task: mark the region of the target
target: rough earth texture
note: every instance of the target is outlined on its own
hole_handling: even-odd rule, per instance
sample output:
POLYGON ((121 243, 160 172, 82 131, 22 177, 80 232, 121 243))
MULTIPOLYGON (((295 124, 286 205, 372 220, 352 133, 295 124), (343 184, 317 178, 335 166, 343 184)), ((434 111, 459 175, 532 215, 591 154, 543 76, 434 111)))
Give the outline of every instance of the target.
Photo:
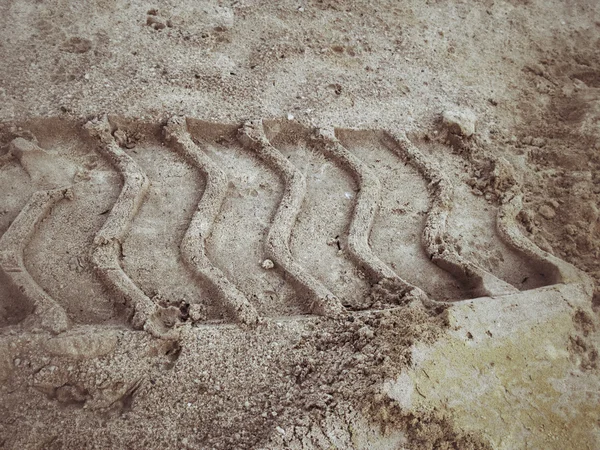
POLYGON ((1 18, 0 149, 0 447, 13 449, 108 448, 432 448, 589 448, 600 448, 600 337, 600 5, 594 1, 360 1, 70 2, 54 0, 45 2, 5 1, 1 18))

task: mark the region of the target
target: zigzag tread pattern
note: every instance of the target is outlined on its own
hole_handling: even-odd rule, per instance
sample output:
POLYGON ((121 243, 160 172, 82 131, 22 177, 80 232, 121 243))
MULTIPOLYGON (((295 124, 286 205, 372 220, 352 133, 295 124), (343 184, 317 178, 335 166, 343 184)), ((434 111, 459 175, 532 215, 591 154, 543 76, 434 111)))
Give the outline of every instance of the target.
POLYGON ((183 258, 187 265, 200 276, 206 279, 218 292, 223 303, 239 322, 250 325, 258 322, 259 318, 256 310, 234 284, 229 281, 222 271, 212 264, 205 251, 205 240, 210 236, 216 217, 220 210, 227 191, 229 181, 224 171, 216 164, 193 142, 185 124, 185 119, 177 118, 172 118, 165 128, 165 134, 176 150, 182 154, 191 164, 198 168, 206 179, 206 187, 181 244, 181 250, 183 258))
POLYGON ((103 226, 94 238, 94 247, 92 253, 92 260, 97 272, 106 285, 117 295, 123 298, 133 311, 131 322, 135 328, 144 329, 157 336, 163 336, 168 334, 157 317, 157 308, 153 301, 134 283, 121 267, 120 262, 121 247, 132 221, 144 199, 149 186, 149 182, 146 176, 136 163, 117 144, 111 132, 111 127, 106 116, 96 121, 87 123, 86 127, 90 134, 100 141, 99 151, 115 168, 122 177, 123 184, 122 189, 103 226))
MULTIPOLYGON (((274 173, 281 182, 281 188, 258 182, 261 190, 280 189, 273 215, 264 226, 264 232, 245 236, 243 222, 239 224, 238 239, 249 239, 262 253, 264 261, 240 261, 241 270, 248 270, 248 278, 259 278, 274 265, 269 280, 279 280, 280 285, 291 281, 306 312, 331 317, 340 317, 348 313, 343 301, 290 250, 290 239, 295 233, 300 211, 304 211, 308 182, 318 197, 318 177, 309 178, 271 143, 265 130, 272 125, 254 119, 237 128, 239 150, 261 162, 256 170, 274 173)), ((204 139, 194 135, 185 118, 171 118, 165 126, 155 126, 164 135, 163 150, 178 153, 206 183, 199 201, 185 228, 179 247, 182 263, 194 275, 197 283, 209 285, 215 294, 199 300, 208 303, 220 303, 227 313, 223 319, 249 325, 262 323, 257 307, 258 294, 241 287, 236 273, 225 274, 208 255, 207 246, 212 243, 217 253, 232 243, 213 242, 213 236, 225 211, 224 201, 230 196, 261 195, 251 188, 248 195, 239 185, 244 176, 233 182, 226 173, 244 173, 244 167, 235 167, 236 159, 228 156, 220 162, 210 157, 204 146, 204 139)), ((182 300, 182 310, 162 305, 145 293, 125 271, 122 264, 123 245, 132 227, 141 226, 133 222, 147 195, 151 182, 133 157, 124 150, 132 141, 123 139, 124 133, 104 117, 90 122, 85 126, 99 156, 109 163, 121 178, 121 192, 108 212, 104 223, 93 237, 90 259, 97 275, 116 299, 123 299, 132 312, 131 325, 161 338, 176 338, 180 321, 189 319, 189 304, 182 300)), ((439 299, 433 288, 409 281, 411 274, 399 271, 389 256, 378 255, 372 240, 377 221, 391 210, 382 208, 382 192, 408 205, 410 199, 402 199, 401 179, 388 178, 384 187, 373 158, 369 163, 362 159, 364 152, 346 147, 338 137, 335 129, 310 129, 308 145, 338 166, 354 180, 357 195, 352 197, 351 215, 343 238, 336 238, 339 258, 347 258, 356 268, 355 273, 345 272, 338 277, 359 276, 367 287, 388 297, 387 308, 417 299, 427 306, 452 305, 450 301, 439 299)), ((461 255, 459 243, 449 238, 448 219, 453 213, 455 190, 449 178, 429 156, 422 152, 402 133, 369 131, 391 156, 386 163, 417 172, 425 182, 430 205, 424 216, 422 229, 418 229, 423 256, 419 255, 419 271, 433 264, 449 273, 464 292, 463 299, 511 294, 519 290, 504 280, 502 274, 494 274, 461 255)), ((76 184, 70 188, 37 191, 29 200, 0 239, 0 271, 34 305, 34 313, 24 323, 37 323, 54 333, 65 331, 71 325, 58 299, 52 299, 27 271, 23 255, 37 224, 51 212, 53 205, 77 192, 76 184)), ((520 230, 516 218, 522 207, 520 193, 516 190, 506 194, 497 212, 497 239, 516 250, 525 260, 547 272, 550 283, 579 283, 589 290, 591 285, 584 274, 569 264, 539 249, 520 230)), ((219 124, 206 135, 225 146, 237 144, 220 134, 219 124)), ((313 241, 318 257, 319 245, 329 245, 316 227, 313 241)), ((2 164, 18 164, 10 154, 2 164)), ((393 208, 391 214, 407 214, 403 208, 393 208)), ((160 227, 160 218, 143 226, 160 227)), ((391 246, 386 255, 400 254, 391 246)), ((274 285, 272 297, 276 299, 278 287, 274 285)), ((147 261, 149 269, 160 262, 147 261)))
POLYGON ((295 260, 289 249, 289 239, 306 192, 306 180, 302 173, 298 170, 270 144, 264 132, 261 120, 246 122, 240 130, 240 138, 245 145, 257 153, 264 162, 274 170, 279 173, 285 184, 285 189, 278 208, 269 230, 265 247, 266 254, 282 267, 304 290, 308 291, 312 305, 311 310, 318 314, 335 317, 341 314, 343 310, 341 303, 332 293, 303 269, 295 260))
POLYGON ((59 333, 66 330, 69 325, 69 320, 64 309, 39 286, 27 271, 23 256, 24 249, 35 231, 37 225, 50 211, 56 203, 72 195, 72 191, 68 188, 45 191, 39 191, 35 192, 8 229, 0 238, 0 269, 6 276, 12 285, 14 291, 19 291, 33 306, 34 310, 32 315, 28 318, 33 327, 39 326, 53 333, 59 333))

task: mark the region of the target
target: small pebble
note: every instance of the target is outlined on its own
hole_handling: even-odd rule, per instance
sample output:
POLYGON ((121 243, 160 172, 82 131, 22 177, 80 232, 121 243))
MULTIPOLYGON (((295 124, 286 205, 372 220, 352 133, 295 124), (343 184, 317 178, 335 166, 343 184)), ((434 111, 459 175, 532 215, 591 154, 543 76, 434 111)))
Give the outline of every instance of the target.
POLYGON ((262 263, 262 268, 269 270, 274 268, 274 264, 272 260, 268 259, 265 259, 262 263))
POLYGON ((448 110, 443 112, 442 117, 443 123, 451 133, 465 137, 470 137, 475 133, 476 117, 474 113, 466 110, 462 111, 452 111, 448 110))

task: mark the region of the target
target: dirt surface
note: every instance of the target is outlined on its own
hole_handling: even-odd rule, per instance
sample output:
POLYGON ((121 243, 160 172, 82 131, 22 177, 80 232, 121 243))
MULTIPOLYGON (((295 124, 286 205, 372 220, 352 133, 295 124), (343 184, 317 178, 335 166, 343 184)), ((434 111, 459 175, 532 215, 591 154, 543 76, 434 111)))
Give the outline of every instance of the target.
POLYGON ((118 0, 92 3, 6 1, 1 18, 0 147, 0 449, 109 448, 332 448, 429 449, 600 448, 599 365, 600 247, 600 6, 595 1, 265 2, 127 2, 118 0))

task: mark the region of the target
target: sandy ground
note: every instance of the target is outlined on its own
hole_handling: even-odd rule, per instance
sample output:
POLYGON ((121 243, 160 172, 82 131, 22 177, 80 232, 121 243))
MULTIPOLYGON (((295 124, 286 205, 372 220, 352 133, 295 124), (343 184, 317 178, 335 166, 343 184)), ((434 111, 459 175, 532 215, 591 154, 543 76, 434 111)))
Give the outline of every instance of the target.
POLYGON ((599 336, 600 268, 600 5, 595 1, 255 2, 3 1, 0 90, 0 447, 9 449, 112 448, 333 448, 430 449, 600 448, 599 336))

